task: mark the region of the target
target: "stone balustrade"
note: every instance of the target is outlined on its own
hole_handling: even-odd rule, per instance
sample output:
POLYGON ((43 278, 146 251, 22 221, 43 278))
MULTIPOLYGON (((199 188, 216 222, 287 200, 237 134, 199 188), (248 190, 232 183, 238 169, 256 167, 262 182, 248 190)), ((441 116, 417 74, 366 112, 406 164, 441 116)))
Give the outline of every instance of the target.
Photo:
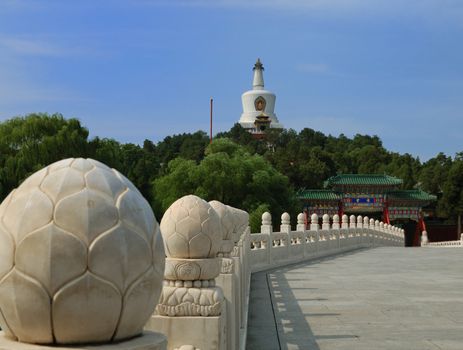
POLYGON ((297 262, 343 252, 355 249, 379 246, 404 246, 404 231, 394 226, 370 219, 368 217, 343 215, 341 226, 339 222, 339 215, 334 215, 332 219, 325 214, 322 219, 322 224, 320 228, 318 215, 312 214, 308 230, 305 229, 302 212, 298 217, 298 222, 295 232, 288 228, 288 218, 285 214, 285 222, 281 224, 285 232, 272 232, 271 215, 265 212, 263 216, 262 232, 250 235, 250 256, 251 272, 257 272, 297 262))
MULTIPOLYGON (((293 263, 362 248, 381 246, 404 246, 404 230, 362 216, 340 217, 336 214, 331 218, 327 215, 323 215, 320 226, 318 216, 313 214, 307 229, 303 212, 298 215, 295 231, 292 227, 289 213, 282 213, 278 232, 273 232, 272 216, 267 212, 262 215, 261 232, 250 234, 249 215, 244 211, 224 205, 216 201, 207 203, 194 196, 187 196, 174 203, 161 221, 161 230, 165 243, 167 255, 167 266, 170 266, 172 247, 183 246, 178 239, 178 233, 185 216, 181 208, 188 208, 190 220, 195 206, 200 206, 205 214, 201 218, 201 222, 206 220, 206 216, 217 217, 222 226, 221 230, 215 226, 212 231, 219 231, 223 242, 217 250, 217 258, 222 261, 219 275, 211 282, 212 275, 208 276, 209 280, 207 287, 194 281, 187 284, 181 281, 188 269, 183 269, 183 276, 173 276, 166 267, 165 285, 161 295, 172 294, 182 294, 185 288, 193 289, 189 293, 210 293, 212 288, 224 298, 219 312, 169 314, 164 312, 164 304, 170 305, 168 309, 178 310, 182 300, 168 301, 162 297, 156 313, 147 324, 147 329, 165 334, 168 339, 168 349, 245 349, 251 273, 278 267, 293 263), (209 211, 210 206, 216 213, 209 211), (184 203, 179 206, 178 201, 184 203)), ((182 259, 191 259, 201 248, 190 243, 197 234, 204 234, 209 237, 219 236, 195 224, 194 229, 188 231, 190 239, 187 250, 183 249, 182 259), (190 257, 185 254, 188 250, 190 257)), ((214 258, 202 252, 201 258, 213 262, 214 258)))
POLYGON ((423 230, 421 240, 421 246, 426 247, 459 247, 463 248, 463 234, 461 234, 460 239, 460 240, 449 241, 435 242, 429 242, 428 239, 427 232, 423 230))

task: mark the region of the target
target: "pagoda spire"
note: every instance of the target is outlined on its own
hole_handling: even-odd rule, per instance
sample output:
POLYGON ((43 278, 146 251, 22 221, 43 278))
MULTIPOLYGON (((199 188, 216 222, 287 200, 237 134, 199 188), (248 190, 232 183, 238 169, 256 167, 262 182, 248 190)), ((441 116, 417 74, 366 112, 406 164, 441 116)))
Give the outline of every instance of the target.
POLYGON ((264 88, 263 72, 264 70, 263 64, 261 63, 260 58, 258 58, 255 64, 253 69, 254 73, 253 82, 253 89, 256 90, 263 90, 264 88))

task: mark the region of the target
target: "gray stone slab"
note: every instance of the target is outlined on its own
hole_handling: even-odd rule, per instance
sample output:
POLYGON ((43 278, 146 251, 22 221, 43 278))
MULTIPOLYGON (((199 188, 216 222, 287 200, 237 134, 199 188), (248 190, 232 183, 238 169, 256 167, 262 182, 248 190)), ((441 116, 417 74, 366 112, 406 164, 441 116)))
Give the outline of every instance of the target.
POLYGON ((252 278, 247 349, 297 349, 334 350, 338 349, 373 350, 410 350, 463 349, 463 268, 462 264, 463 249, 448 248, 432 249, 386 247, 348 253, 342 255, 294 265, 254 274, 252 278))

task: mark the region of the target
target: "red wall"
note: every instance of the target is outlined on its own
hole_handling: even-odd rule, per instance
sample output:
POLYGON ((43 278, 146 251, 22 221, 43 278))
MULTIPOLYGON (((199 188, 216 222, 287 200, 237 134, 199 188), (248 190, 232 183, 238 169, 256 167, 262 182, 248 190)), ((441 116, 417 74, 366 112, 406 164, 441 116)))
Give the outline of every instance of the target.
POLYGON ((457 234, 457 225, 432 224, 426 223, 426 227, 428 235, 429 242, 437 242, 444 241, 459 240, 460 238, 457 234))

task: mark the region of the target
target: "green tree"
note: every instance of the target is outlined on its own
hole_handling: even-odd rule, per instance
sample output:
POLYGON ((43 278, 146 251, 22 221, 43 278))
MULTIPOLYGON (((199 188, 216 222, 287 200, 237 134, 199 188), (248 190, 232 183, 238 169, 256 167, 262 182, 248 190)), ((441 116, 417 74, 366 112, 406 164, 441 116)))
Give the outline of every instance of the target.
POLYGON ((206 157, 198 164, 191 160, 187 160, 179 157, 169 162, 166 175, 157 178, 153 184, 154 206, 159 212, 163 212, 178 198, 187 194, 195 194, 207 200, 216 199, 224 203, 252 212, 262 205, 266 205, 271 209, 272 213, 279 216, 283 212, 298 207, 294 201, 294 194, 287 177, 276 171, 262 156, 249 154, 244 147, 237 145, 228 139, 222 138, 214 141, 206 150, 206 157))
POLYGON ((64 158, 73 157, 87 156, 89 150, 87 141, 88 135, 88 130, 82 126, 77 119, 66 119, 60 114, 31 114, 25 117, 16 117, 0 123, 0 199, 4 198, 8 193, 27 177, 44 166, 64 158))
POLYGON ((450 168, 448 174, 447 178, 443 186, 443 194, 442 199, 439 204, 439 208, 443 214, 450 218, 455 219, 463 213, 463 160, 457 157, 450 168))

